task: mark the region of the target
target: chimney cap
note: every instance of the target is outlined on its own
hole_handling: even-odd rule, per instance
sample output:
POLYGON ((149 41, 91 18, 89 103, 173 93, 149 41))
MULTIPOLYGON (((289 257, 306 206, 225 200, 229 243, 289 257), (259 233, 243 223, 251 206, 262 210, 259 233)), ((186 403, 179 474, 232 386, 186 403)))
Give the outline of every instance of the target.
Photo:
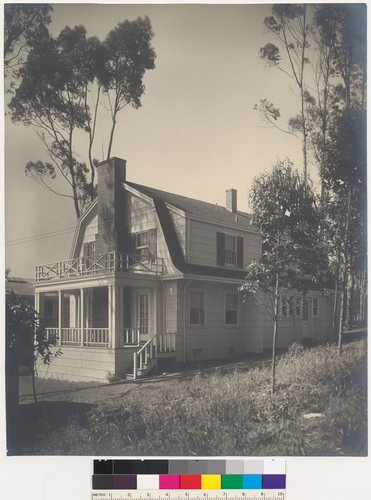
POLYGON ((98 163, 97 164, 96 166, 98 167, 107 163, 112 162, 114 163, 119 162, 123 162, 126 166, 127 161, 124 159, 117 157, 113 156, 115 157, 111 157, 98 163))
POLYGON ((226 208, 233 213, 237 213, 237 190, 232 188, 227 190, 226 191, 226 208))

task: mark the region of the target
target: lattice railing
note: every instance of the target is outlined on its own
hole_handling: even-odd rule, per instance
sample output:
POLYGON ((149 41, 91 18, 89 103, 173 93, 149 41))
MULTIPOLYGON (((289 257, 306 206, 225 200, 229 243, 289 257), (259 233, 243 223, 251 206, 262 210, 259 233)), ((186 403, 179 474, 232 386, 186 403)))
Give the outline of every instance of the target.
POLYGON ((77 258, 50 264, 36 266, 36 281, 40 281, 91 275, 111 274, 116 271, 129 271, 135 273, 158 275, 163 274, 164 266, 162 258, 150 258, 143 261, 130 254, 119 252, 111 252, 109 253, 77 258))

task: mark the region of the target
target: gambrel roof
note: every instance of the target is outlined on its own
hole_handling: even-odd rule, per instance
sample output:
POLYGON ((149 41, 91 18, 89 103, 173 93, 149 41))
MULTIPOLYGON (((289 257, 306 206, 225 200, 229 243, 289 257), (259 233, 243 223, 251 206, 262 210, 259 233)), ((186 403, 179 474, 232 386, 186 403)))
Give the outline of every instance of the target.
POLYGON ((188 216, 204 219, 208 221, 228 226, 234 225, 238 229, 253 231, 250 217, 247 213, 239 212, 235 213, 231 212, 224 207, 217 207, 213 204, 197 200, 136 184, 127 182, 128 185, 140 192, 153 199, 156 210, 173 263, 178 270, 185 274, 209 276, 239 280, 244 280, 247 271, 239 269, 223 268, 192 264, 185 261, 184 257, 167 204, 168 204, 181 210, 188 216))
POLYGON ((242 229, 253 231, 251 224, 251 216, 247 213, 238 211, 235 213, 230 211, 225 207, 180 195, 141 185, 126 181, 127 184, 153 199, 157 199, 169 204, 183 211, 186 216, 201 218, 211 222, 219 223, 225 225, 232 225, 242 229))

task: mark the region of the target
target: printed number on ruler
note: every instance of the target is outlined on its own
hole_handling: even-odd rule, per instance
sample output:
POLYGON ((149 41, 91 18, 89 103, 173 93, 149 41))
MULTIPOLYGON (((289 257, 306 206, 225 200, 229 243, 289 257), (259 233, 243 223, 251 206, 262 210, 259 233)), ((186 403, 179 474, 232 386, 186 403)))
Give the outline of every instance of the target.
POLYGON ((133 490, 129 491, 113 490, 107 491, 95 491, 92 495, 92 500, 285 500, 285 491, 281 490, 268 490, 270 491, 254 490, 247 491, 239 490, 225 490, 189 491, 175 490, 170 492, 162 490, 133 490))

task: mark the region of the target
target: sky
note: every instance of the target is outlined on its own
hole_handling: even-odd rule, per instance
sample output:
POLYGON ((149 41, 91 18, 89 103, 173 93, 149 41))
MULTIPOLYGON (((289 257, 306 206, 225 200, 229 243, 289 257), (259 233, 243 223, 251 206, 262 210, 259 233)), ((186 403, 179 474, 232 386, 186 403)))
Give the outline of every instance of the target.
MULTIPOLYGON (((266 126, 254 106, 261 98, 268 98, 280 107, 284 120, 297 112, 297 97, 286 76, 277 70, 268 67, 259 56, 259 48, 273 38, 263 27, 263 20, 270 12, 269 5, 193 5, 55 4, 50 29, 55 36, 66 26, 85 25, 88 36, 96 36, 102 40, 121 21, 146 15, 150 18, 154 34, 152 43, 157 55, 155 69, 147 72, 144 79, 146 89, 139 110, 127 107, 119 115, 112 155, 127 159, 127 180, 225 206, 225 190, 235 188, 238 192, 238 209, 248 212, 248 192, 253 179, 258 173, 270 168, 274 162, 287 156, 302 168, 301 143, 298 139, 266 126)), ((54 195, 25 175, 24 168, 27 161, 48 160, 41 141, 32 128, 12 123, 7 115, 5 121, 5 205, 6 267, 11 269, 11 275, 33 278, 35 266, 68 259, 76 220, 72 200, 54 195)), ((107 149, 109 122, 108 110, 101 106, 99 113, 99 126, 94 156, 102 161, 102 151, 107 149)), ((55 188, 66 193, 65 186, 57 181, 55 188)), ((77 145, 78 154, 84 155, 84 150, 77 145)))

